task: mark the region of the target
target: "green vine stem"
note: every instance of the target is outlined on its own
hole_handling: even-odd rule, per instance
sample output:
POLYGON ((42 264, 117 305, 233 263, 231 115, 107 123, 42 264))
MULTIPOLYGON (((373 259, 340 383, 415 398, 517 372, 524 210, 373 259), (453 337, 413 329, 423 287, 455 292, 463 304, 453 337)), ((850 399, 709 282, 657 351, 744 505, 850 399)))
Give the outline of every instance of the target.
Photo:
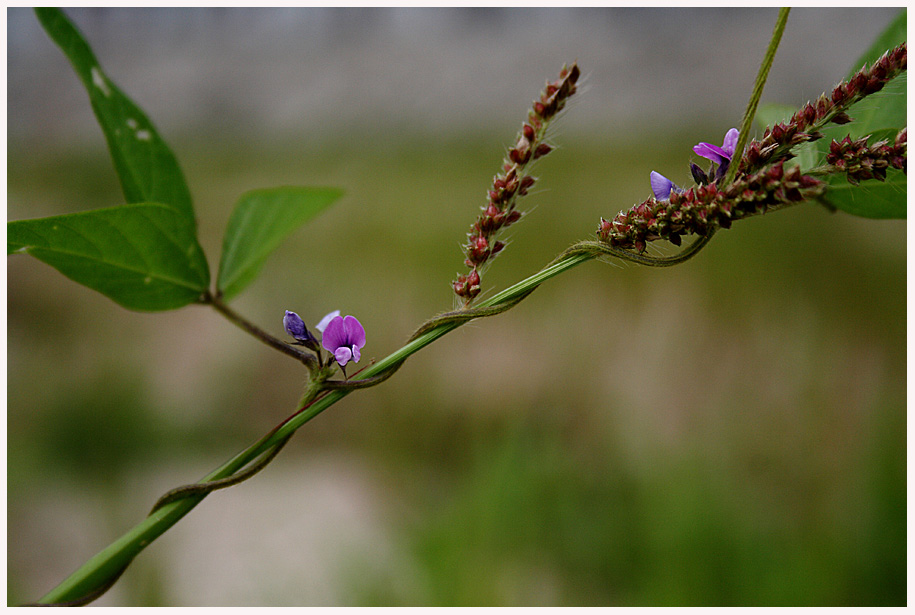
MULTIPOLYGON (((711 239, 709 235, 700 238, 676 256, 656 258, 637 254, 596 242, 588 241, 573 245, 541 271, 484 301, 475 308, 446 313, 432 319, 420 327, 403 347, 362 371, 362 379, 355 381, 314 381, 304 396, 302 408, 276 428, 222 466, 201 479, 200 483, 170 491, 157 502, 149 516, 91 559, 41 599, 40 604, 85 604, 103 594, 122 573, 136 555, 189 512, 214 489, 237 484, 260 470, 300 427, 356 389, 377 384, 393 374, 407 358, 441 337, 473 319, 499 314, 514 306, 533 292, 541 283, 591 259, 612 256, 647 265, 668 266, 680 263, 695 255, 711 239)), ((237 324, 237 318, 228 318, 237 324)))

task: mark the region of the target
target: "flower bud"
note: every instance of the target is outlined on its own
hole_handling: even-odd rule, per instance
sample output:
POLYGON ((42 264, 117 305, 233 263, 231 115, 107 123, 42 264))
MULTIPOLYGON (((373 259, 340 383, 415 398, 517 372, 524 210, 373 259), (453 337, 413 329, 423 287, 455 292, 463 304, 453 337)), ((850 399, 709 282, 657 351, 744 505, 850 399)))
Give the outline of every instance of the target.
POLYGON ((302 319, 294 312, 286 310, 283 320, 284 328, 288 335, 297 340, 296 344, 312 346, 317 339, 308 331, 302 319))
POLYGON ((690 162, 690 169, 692 176, 694 180, 697 184, 705 184, 709 183, 708 177, 706 174, 699 166, 692 162, 690 162))

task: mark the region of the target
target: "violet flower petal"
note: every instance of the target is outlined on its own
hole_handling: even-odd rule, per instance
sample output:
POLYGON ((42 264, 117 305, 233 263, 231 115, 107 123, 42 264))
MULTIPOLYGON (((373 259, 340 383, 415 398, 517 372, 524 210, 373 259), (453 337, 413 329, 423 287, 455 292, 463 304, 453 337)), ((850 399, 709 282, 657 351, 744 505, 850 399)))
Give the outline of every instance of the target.
POLYGON ((352 356, 352 351, 348 348, 344 347, 340 347, 334 351, 334 356, 336 360, 341 367, 345 367, 348 362, 352 356))
POLYGON ((739 130, 736 128, 731 128, 726 134, 723 141, 722 148, 728 155, 728 159, 732 158, 735 152, 737 143, 739 138, 739 130))
POLYGON ((730 155, 725 150, 718 146, 706 142, 702 142, 693 147, 695 153, 715 163, 719 164, 724 160, 730 160, 730 155))
POLYGON ((346 335, 347 345, 353 345, 362 348, 366 342, 366 335, 364 329, 359 321, 355 317, 348 315, 343 320, 344 330, 346 335))
POLYGON ((320 332, 323 333, 330 321, 340 315, 340 310, 334 310, 323 317, 321 321, 316 325, 316 329, 320 332))
POLYGON ((334 352, 341 346, 345 345, 344 321, 343 317, 337 315, 328 322, 323 332, 322 341, 322 346, 329 351, 334 352))
POLYGON ((681 192, 680 188, 670 180, 657 172, 653 171, 650 174, 650 183, 656 199, 661 201, 669 199, 672 191, 681 192))
POLYGON ((721 147, 709 143, 703 142, 696 145, 693 149, 695 153, 720 165, 725 160, 729 161, 735 153, 736 146, 739 136, 739 129, 733 128, 726 133, 721 147))

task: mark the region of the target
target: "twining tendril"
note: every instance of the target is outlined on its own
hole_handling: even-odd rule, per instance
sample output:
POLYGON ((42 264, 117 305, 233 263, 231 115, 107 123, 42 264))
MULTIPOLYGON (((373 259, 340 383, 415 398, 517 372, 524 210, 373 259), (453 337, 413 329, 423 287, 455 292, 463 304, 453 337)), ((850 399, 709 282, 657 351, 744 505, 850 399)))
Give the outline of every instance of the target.
POLYGON ((150 516, 166 505, 178 500, 194 496, 202 496, 216 490, 234 486, 252 477, 266 467, 279 453, 291 438, 291 434, 282 439, 264 454, 258 461, 232 476, 226 478, 200 483, 190 484, 172 489, 159 498, 150 511, 150 516))
MULTIPOLYGON (((594 241, 585 241, 572 245, 551 262, 544 270, 557 264, 565 262, 576 256, 595 258, 610 256, 644 265, 660 267, 672 266, 688 260, 707 244, 714 232, 714 230, 675 255, 667 257, 655 257, 631 252, 594 241)), ((153 507, 150 514, 175 501, 189 497, 204 496, 213 491, 236 485, 252 477, 272 462, 291 437, 290 433, 277 442, 254 463, 230 477, 211 481, 186 485, 171 490, 162 496, 153 507)), ((462 325, 472 320, 498 315, 516 306, 541 285, 545 279, 531 284, 519 294, 493 305, 474 308, 465 308, 437 315, 421 325, 411 336, 407 343, 415 340, 424 334, 445 325, 462 325)), ((281 427, 310 406, 327 390, 351 390, 367 388, 380 384, 396 373, 406 360, 402 360, 387 368, 384 372, 368 378, 339 381, 329 380, 318 383, 310 401, 266 435, 260 442, 268 441, 281 427)))

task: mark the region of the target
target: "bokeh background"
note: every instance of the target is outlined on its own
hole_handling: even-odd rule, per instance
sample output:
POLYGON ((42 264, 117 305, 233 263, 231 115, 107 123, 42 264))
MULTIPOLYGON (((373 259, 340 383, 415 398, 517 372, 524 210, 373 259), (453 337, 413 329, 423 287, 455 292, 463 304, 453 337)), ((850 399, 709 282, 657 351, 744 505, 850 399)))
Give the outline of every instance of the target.
MULTIPOLYGON (((386 384, 350 396, 304 427, 268 469, 243 485, 212 495, 140 556, 99 605, 901 605, 906 603, 906 381, 905 222, 863 220, 805 205, 734 225, 688 263, 667 270, 591 262, 551 281, 507 314, 464 326, 416 355, 386 384)), ((453 305, 449 282, 462 270, 460 244, 532 100, 565 62, 579 61, 585 84, 552 134, 558 149, 537 166, 538 187, 521 206, 532 213, 510 231, 511 244, 483 279, 490 293, 533 273, 571 242, 592 236, 599 220, 646 198, 651 169, 686 184, 693 143, 718 140, 740 121, 777 9, 182 9, 67 9, 112 78, 145 109, 181 160, 197 207, 202 242, 214 271, 231 205, 247 189, 285 184, 340 186, 347 196, 281 247, 234 307, 278 336, 285 308, 313 323, 335 307, 359 317, 369 334, 364 356, 380 358, 395 350, 424 319, 453 305)), ((300 365, 262 345, 202 306, 155 314, 129 312, 31 258, 8 258, 8 603, 35 600, 143 517, 162 491, 200 478, 292 412, 306 377, 300 365)), ((8 9, 8 218, 37 217, 120 204, 120 191, 82 86, 28 9, 8 9)), ((794 9, 763 100, 800 105, 832 87, 901 9, 794 9)))

